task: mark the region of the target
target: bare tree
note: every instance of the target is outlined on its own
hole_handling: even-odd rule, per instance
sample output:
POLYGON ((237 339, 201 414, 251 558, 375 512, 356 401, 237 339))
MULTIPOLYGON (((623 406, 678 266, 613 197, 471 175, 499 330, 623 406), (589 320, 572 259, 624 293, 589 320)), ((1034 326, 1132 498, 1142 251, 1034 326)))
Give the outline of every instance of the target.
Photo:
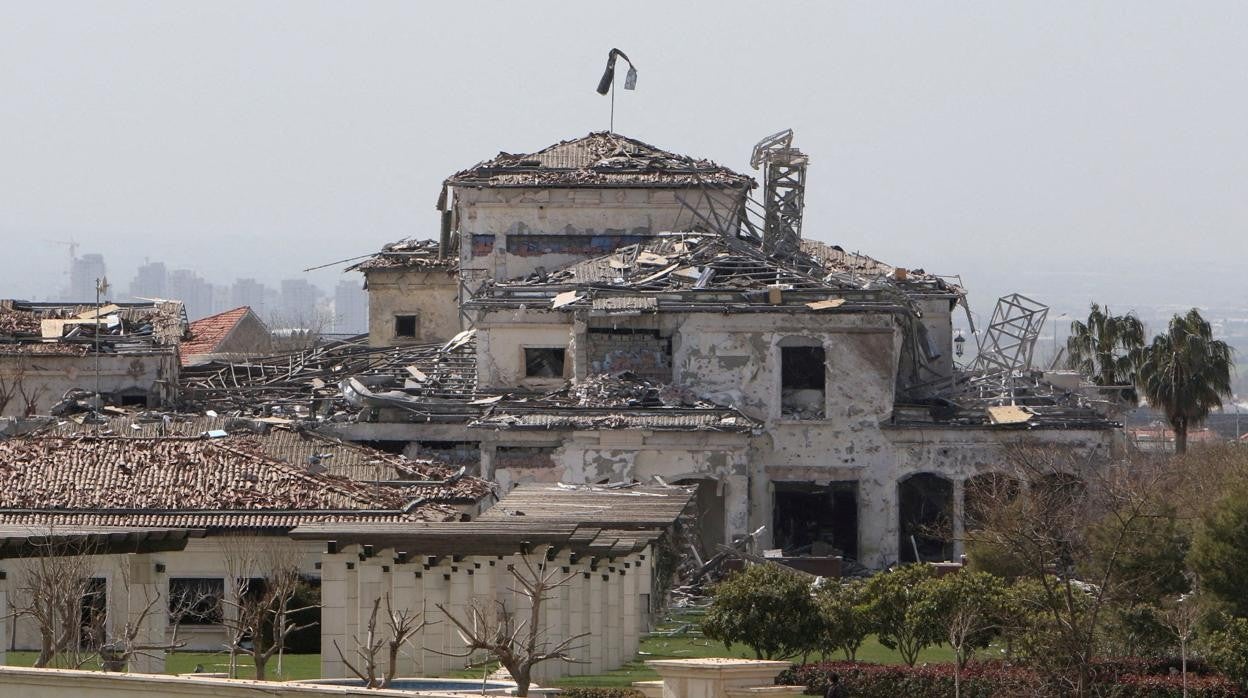
POLYGON ((1165 499, 1165 493, 1174 489, 1180 474, 1176 468, 1143 458, 1130 462, 1094 462, 1052 449, 1025 446, 1010 448, 1007 475, 967 493, 975 499, 977 519, 965 534, 969 543, 1007 557, 1037 588, 1034 617, 1046 619, 1052 661, 1045 666, 1071 671, 1053 678, 1067 678, 1075 695, 1087 694, 1090 664, 1096 653, 1098 632, 1104 610, 1116 596, 1136 585, 1150 584, 1157 571, 1144 566, 1126 564, 1158 545, 1158 523, 1174 519, 1174 509, 1165 499))
MULTIPOLYGON (((156 652, 163 653, 184 647, 186 643, 177 641, 175 636, 170 642, 145 640, 141 637, 145 626, 153 615, 167 612, 165 598, 160 592, 150 590, 148 585, 143 585, 142 599, 138 600, 139 608, 130 608, 125 623, 115 632, 109 632, 105 626, 97 636, 104 639, 99 648, 101 661, 106 671, 123 671, 137 655, 149 655, 156 652)), ((127 599, 131 601, 132 573, 130 565, 123 562, 121 569, 121 590, 114 592, 126 594, 127 599)))
POLYGON ((283 651, 286 642, 291 634, 310 627, 316 623, 298 624, 295 619, 300 612, 308 610, 314 606, 291 608, 302 581, 298 571, 298 553, 283 541, 257 536, 237 536, 221 539, 221 545, 227 578, 224 604, 226 611, 223 622, 227 630, 231 677, 237 674, 237 657, 240 653, 252 657, 257 680, 265 680, 268 660, 283 651))
POLYGON ((521 557, 522 565, 508 568, 515 586, 509 590, 528 601, 528 617, 521 619, 501 601, 485 604, 475 601, 469 606, 467 618, 457 618, 442 604, 436 605, 455 627, 466 648, 466 652, 455 654, 433 651, 450 656, 467 657, 482 651, 497 659, 517 684, 517 696, 527 697, 532 680, 533 667, 543 662, 554 660, 576 662, 570 653, 583 646, 574 644, 589 634, 583 633, 555 642, 550 641, 542 616, 543 604, 552 598, 548 594, 553 590, 566 585, 577 573, 562 574, 558 566, 547 563, 545 548, 532 554, 539 561, 535 564, 528 554, 521 557))
POLYGON ((43 386, 28 385, 26 380, 31 358, 19 348, 15 354, 9 355, 0 370, 0 415, 3 415, 10 404, 17 400, 18 412, 21 416, 30 416, 38 412, 38 403, 45 391, 43 386))
POLYGON ((386 688, 390 686, 397 674, 397 662, 400 651, 427 623, 419 619, 419 614, 406 610, 395 611, 392 606, 391 597, 387 592, 384 596, 386 611, 384 634, 378 630, 377 621, 382 599, 375 599, 368 623, 365 638, 356 637, 356 653, 361 663, 359 666, 347 659, 338 643, 334 641, 335 649, 347 668, 365 683, 365 688, 386 688), (387 650, 387 664, 383 676, 378 676, 378 656, 383 648, 387 650))
POLYGON ((1191 642, 1198 630, 1202 614, 1194 591, 1178 597, 1161 609, 1160 618, 1162 623, 1178 641, 1181 661, 1182 694, 1185 698, 1189 695, 1188 680, 1188 660, 1191 642))
POLYGON ((40 650, 33 666, 46 667, 55 662, 63 666, 73 668, 81 666, 89 655, 82 652, 83 646, 91 644, 91 637, 84 637, 84 619, 88 633, 102 626, 102 617, 97 619, 83 618, 84 598, 90 593, 92 565, 90 556, 95 552, 90 544, 80 540, 59 537, 50 529, 43 539, 32 539, 36 554, 22 560, 19 566, 19 580, 15 590, 12 613, 15 618, 26 617, 34 621, 40 636, 40 650))

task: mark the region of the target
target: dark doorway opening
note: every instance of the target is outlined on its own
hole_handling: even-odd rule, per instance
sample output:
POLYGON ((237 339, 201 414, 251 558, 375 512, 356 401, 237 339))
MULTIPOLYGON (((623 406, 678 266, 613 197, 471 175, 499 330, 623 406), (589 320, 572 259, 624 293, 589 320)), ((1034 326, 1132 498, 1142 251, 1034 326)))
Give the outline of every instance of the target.
POLYGON ((774 482, 773 522, 774 532, 773 541, 776 547, 782 548, 787 556, 804 555, 826 556, 839 554, 856 561, 858 554, 858 484, 852 481, 823 484, 796 482, 774 482))
POLYGON ((899 515, 899 557, 902 562, 939 561, 951 559, 953 551, 952 542, 953 486, 951 481, 940 476, 927 473, 920 473, 901 480, 898 485, 899 515))

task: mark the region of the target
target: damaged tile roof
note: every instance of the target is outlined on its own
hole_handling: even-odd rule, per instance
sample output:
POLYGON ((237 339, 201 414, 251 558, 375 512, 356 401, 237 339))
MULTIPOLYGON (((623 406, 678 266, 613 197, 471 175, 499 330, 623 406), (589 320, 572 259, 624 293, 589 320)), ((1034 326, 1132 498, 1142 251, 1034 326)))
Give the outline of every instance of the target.
POLYGON ((846 253, 837 247, 815 242, 807 247, 812 251, 786 259, 770 256, 748 241, 700 231, 662 233, 645 242, 625 246, 611 253, 572 264, 552 272, 541 270, 517 280, 485 284, 475 297, 467 301, 468 306, 514 303, 532 305, 535 289, 554 296, 551 308, 571 310, 587 307, 603 314, 631 314, 657 310, 660 304, 679 305, 703 301, 720 304, 727 300, 771 306, 781 305, 770 295, 774 290, 796 291, 793 304, 818 311, 841 305, 808 305, 836 299, 866 303, 935 295, 958 298, 964 293, 958 286, 919 270, 900 270, 864 256, 846 253))
POLYGON ((616 375, 592 375, 552 393, 537 395, 508 394, 489 406, 479 418, 469 423, 469 428, 504 429, 608 429, 641 428, 656 430, 749 432, 761 425, 734 408, 724 407, 698 397, 689 388, 652 382, 626 372, 616 375))
POLYGON ((270 417, 258 418, 214 416, 153 412, 144 412, 113 418, 100 426, 63 419, 26 433, 32 436, 72 438, 93 435, 98 428, 99 435, 141 439, 154 439, 166 437, 199 438, 210 432, 225 432, 235 439, 257 448, 266 456, 298 468, 306 468, 313 463, 330 475, 362 481, 409 481, 427 484, 405 486, 409 495, 434 501, 461 503, 474 502, 491 493, 490 484, 481 478, 460 476, 456 467, 429 459, 412 459, 323 435, 294 420, 270 417))
POLYGON ((188 333, 188 338, 181 343, 180 350, 181 363, 185 365, 190 362, 191 358, 198 355, 217 353, 222 343, 242 320, 253 311, 247 305, 203 318, 190 323, 188 333))
POLYGON ((97 334, 101 353, 135 353, 175 346, 184 339, 188 326, 183 302, 162 300, 136 303, 106 303, 97 309, 94 304, 48 303, 6 299, 0 301, 0 353, 21 353, 82 356, 95 349, 97 334))
POLYGON ((458 255, 452 250, 448 250, 445 255, 439 256, 440 246, 438 240, 421 240, 409 238, 384 245, 381 251, 363 261, 347 267, 344 271, 364 271, 390 269, 405 269, 454 271, 458 269, 459 262, 458 255))
POLYGON ((447 185, 459 187, 590 187, 599 186, 632 187, 698 186, 752 188, 755 184, 753 179, 705 159, 697 159, 665 151, 647 143, 610 132, 593 132, 583 137, 560 142, 531 154, 500 153, 496 157, 454 174, 445 181, 447 185))
POLYGON ((352 480, 270 457, 254 438, 235 436, 218 438, 174 437, 146 438, 32 436, 0 440, 0 475, 7 484, 0 492, 0 522, 33 521, 64 516, 76 524, 209 527, 218 526, 288 526, 307 521, 369 519, 444 521, 456 519, 459 512, 448 504, 424 499, 428 493, 415 488, 352 480))

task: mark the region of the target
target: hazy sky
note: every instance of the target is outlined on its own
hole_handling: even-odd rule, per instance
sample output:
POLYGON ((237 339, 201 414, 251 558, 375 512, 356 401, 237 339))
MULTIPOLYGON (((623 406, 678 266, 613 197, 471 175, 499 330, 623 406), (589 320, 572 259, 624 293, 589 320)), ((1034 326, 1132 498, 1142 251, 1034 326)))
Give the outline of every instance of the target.
POLYGON ((0 237, 5 243, 1 296, 42 296, 63 283, 66 249, 49 241, 76 239, 84 252, 104 252, 113 282, 124 289, 144 257, 199 269, 215 282, 251 275, 268 281, 297 276, 302 268, 367 252, 400 236, 436 236, 435 200, 443 177, 500 151, 524 152, 607 126, 608 100, 593 92, 609 47, 623 48, 640 68, 638 90, 619 94, 615 130, 672 150, 709 157, 745 172, 754 141, 789 126, 811 159, 805 232, 896 264, 964 275, 981 313, 996 294, 1015 289, 1046 297, 1181 303, 1248 302, 1248 84, 1248 4, 1240 2, 985 3, 617 3, 10 2, 0 5, 0 237))

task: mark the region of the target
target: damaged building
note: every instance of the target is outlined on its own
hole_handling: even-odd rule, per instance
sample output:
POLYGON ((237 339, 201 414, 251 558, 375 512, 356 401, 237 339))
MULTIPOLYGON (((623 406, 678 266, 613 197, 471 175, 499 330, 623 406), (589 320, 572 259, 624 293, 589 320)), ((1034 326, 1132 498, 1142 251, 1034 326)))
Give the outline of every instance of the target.
POLYGON ((178 347, 189 327, 182 302, 107 303, 101 306, 0 300, 0 416, 45 415, 62 411, 66 405, 90 398, 98 391, 105 405, 152 406, 171 404, 176 396, 179 360, 178 347))
POLYGON ((596 133, 525 155, 503 154, 449 177, 439 200, 444 222, 441 240, 424 248, 458 252, 463 334, 410 365, 354 375, 340 382, 357 417, 325 426, 334 435, 411 451, 441 447, 480 451, 476 473, 501 483, 655 481, 696 484, 708 547, 762 530, 757 543, 793 554, 841 554, 872 568, 912 559, 948 559, 957 555, 968 481, 993 473, 1014 446, 1040 444, 1087 457, 1108 455, 1117 426, 1075 393, 1050 387, 1022 361, 968 371, 956 366, 953 317, 966 303, 966 292, 953 280, 889 264, 801 236, 802 201, 808 159, 783 131, 757 145, 752 162, 765 174, 758 202, 755 181, 709 161, 678 155, 616 134, 596 133))

